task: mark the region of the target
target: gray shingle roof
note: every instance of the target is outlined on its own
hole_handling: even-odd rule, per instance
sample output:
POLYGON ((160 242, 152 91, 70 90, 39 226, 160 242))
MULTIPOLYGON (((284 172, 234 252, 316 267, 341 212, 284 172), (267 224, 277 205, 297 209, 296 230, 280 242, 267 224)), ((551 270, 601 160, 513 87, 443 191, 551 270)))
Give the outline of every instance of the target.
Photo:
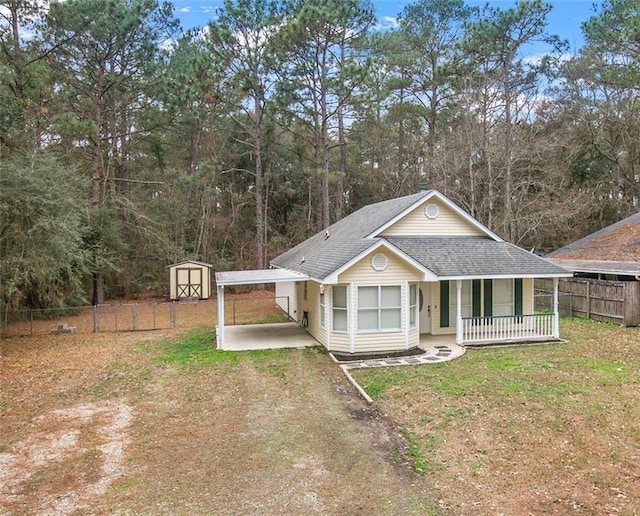
POLYGON ((366 206, 329 227, 327 238, 324 231, 318 233, 272 260, 271 264, 277 267, 286 268, 306 274, 315 279, 323 280, 362 253, 382 240, 387 241, 440 277, 470 277, 534 275, 543 276, 564 275, 566 270, 509 243, 497 241, 489 237, 418 237, 414 236, 365 238, 434 191, 427 191, 366 206))
POLYGON ((526 275, 537 276, 559 275, 568 271, 518 247, 507 242, 500 242, 484 237, 386 237, 387 241, 417 261, 440 277, 457 277, 518 276, 526 275))
POLYGON ((314 278, 323 279, 378 242, 379 238, 365 239, 365 237, 411 206, 431 192, 421 192, 416 194, 368 205, 340 220, 328 228, 329 237, 325 239, 325 231, 320 232, 272 260, 272 264, 278 267, 285 267, 309 275, 314 278))

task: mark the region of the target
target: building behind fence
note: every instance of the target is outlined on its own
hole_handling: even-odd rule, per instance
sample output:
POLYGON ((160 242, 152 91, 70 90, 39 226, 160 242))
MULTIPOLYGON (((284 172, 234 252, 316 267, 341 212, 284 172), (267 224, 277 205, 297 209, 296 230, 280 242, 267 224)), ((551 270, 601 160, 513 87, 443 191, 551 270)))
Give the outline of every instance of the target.
MULTIPOLYGON (((566 315, 627 326, 640 326, 640 281, 619 281, 601 280, 586 278, 562 278, 559 283, 559 310, 562 315, 566 315)), ((552 284, 550 280, 537 280, 536 285, 536 310, 550 309, 553 303, 552 284)))

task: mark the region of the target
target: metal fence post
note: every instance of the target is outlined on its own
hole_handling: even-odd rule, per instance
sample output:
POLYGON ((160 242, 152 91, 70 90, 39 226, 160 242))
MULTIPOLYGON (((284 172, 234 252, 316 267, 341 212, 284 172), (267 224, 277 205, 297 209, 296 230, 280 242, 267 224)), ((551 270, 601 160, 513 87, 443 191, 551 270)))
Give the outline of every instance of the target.
POLYGON ((138 328, 138 304, 134 302, 132 309, 132 322, 133 330, 137 330, 138 328))
POLYGON ((170 326, 171 328, 175 328, 176 323, 176 319, 175 302, 172 301, 170 304, 170 326))
POLYGON ((98 318, 98 306, 94 304, 93 309, 93 331, 94 333, 98 332, 99 327, 98 318))
POLYGON ((236 323, 236 300, 235 297, 232 301, 232 315, 233 325, 237 324, 236 323))

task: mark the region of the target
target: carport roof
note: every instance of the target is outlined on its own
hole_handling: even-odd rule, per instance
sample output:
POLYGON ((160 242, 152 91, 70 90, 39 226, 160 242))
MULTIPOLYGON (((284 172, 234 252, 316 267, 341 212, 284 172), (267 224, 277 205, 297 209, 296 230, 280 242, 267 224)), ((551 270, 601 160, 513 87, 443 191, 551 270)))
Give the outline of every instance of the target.
POLYGON ((286 282, 305 281, 311 279, 308 275, 285 268, 277 268, 273 269, 216 272, 215 275, 217 286, 243 285, 286 282))

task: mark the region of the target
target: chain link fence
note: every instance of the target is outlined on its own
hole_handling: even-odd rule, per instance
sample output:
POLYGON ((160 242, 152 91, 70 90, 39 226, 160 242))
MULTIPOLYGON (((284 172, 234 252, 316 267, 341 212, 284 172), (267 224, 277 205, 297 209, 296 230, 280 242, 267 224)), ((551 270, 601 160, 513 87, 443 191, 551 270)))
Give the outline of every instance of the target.
POLYGON ((24 310, 13 311, 2 320, 2 336, 18 336, 69 333, 136 331, 176 328, 176 302, 154 302, 152 303, 126 303, 89 306, 24 310))

